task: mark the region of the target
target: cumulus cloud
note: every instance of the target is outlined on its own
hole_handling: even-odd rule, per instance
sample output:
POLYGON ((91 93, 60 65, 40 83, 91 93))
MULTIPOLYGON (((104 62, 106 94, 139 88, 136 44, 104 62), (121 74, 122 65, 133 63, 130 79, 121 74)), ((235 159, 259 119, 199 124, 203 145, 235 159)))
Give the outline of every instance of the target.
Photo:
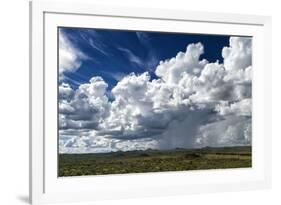
POLYGON ((63 74, 69 72, 75 72, 80 66, 82 62, 82 60, 86 58, 85 54, 75 47, 68 38, 67 36, 63 31, 59 30, 59 74, 61 78, 63 74))
POLYGON ((210 62, 199 57, 205 52, 202 43, 189 44, 184 52, 180 52, 174 57, 160 62, 154 71, 158 78, 152 80, 148 72, 140 74, 132 73, 122 78, 110 92, 114 98, 110 102, 106 96, 108 84, 100 77, 93 77, 88 83, 80 85, 79 89, 73 90, 68 84, 63 84, 59 87, 60 97, 59 103, 61 136, 63 136, 60 145, 62 151, 92 152, 143 149, 169 149, 179 147, 225 146, 244 145, 249 145, 251 141, 251 117, 252 113, 251 88, 252 69, 251 62, 251 38, 243 37, 231 37, 229 47, 222 48, 223 63, 215 62, 210 62), (75 130, 72 134, 69 130, 75 130))
POLYGON ((216 111, 221 115, 228 115, 245 116, 251 116, 252 110, 252 99, 247 98, 240 101, 233 103, 226 102, 222 102, 216 106, 216 111))
POLYGON ((75 91, 71 89, 69 85, 64 84, 60 86, 59 93, 60 91, 60 96, 64 96, 65 93, 72 93, 73 98, 69 99, 65 99, 62 97, 59 100, 59 114, 60 112, 59 121, 60 129, 82 129, 86 128, 91 129, 97 129, 99 125, 108 114, 110 105, 107 97, 105 94, 108 86, 101 77, 92 77, 88 83, 80 85, 75 91))
POLYGON ((224 47, 222 51, 222 55, 224 59, 224 65, 225 69, 231 71, 244 69, 252 65, 252 43, 251 38, 245 37, 232 37, 229 42, 230 46, 228 47, 224 47))
POLYGON ((77 153, 81 152, 86 153, 107 152, 112 151, 116 151, 118 150, 114 150, 114 147, 112 147, 113 141, 103 137, 99 136, 89 136, 85 135, 83 136, 72 136, 66 139, 61 145, 62 149, 61 152, 64 153, 77 153))
POLYGON ((251 144, 251 118, 243 116, 237 116, 233 115, 229 116, 223 118, 223 120, 218 121, 206 124, 207 125, 200 126, 197 134, 195 143, 200 147, 205 146, 234 146, 247 145, 251 144))
POLYGON ((204 58, 203 60, 199 60, 200 54, 201 56, 204 52, 204 48, 202 44, 200 43, 196 43, 198 44, 189 44, 187 47, 186 52, 180 52, 174 57, 170 59, 168 59, 164 61, 160 61, 160 63, 157 67, 155 72, 158 77, 162 78, 165 82, 175 84, 180 80, 183 73, 186 73, 194 75, 199 75, 201 71, 208 62, 204 58))
POLYGON ((61 83, 63 84, 59 85, 59 98, 62 99, 69 99, 73 97, 74 92, 73 90, 68 83, 61 83))

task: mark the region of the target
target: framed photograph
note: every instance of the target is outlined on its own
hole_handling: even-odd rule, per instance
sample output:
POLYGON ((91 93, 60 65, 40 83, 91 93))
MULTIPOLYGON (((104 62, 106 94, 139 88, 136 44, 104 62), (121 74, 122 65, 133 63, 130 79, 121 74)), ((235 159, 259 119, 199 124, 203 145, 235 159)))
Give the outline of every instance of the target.
POLYGON ((40 2, 31 2, 30 7, 30 185, 30 200, 32 204, 138 197, 244 190, 271 187, 271 84, 270 80, 271 70, 271 17, 244 15, 150 9, 107 7, 94 5, 40 2))

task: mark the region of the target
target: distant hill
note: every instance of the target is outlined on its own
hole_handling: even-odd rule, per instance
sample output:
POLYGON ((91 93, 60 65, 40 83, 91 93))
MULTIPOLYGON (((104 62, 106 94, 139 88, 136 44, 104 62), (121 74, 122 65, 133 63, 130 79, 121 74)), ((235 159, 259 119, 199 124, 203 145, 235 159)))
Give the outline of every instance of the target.
POLYGON ((106 155, 113 156, 124 156, 128 154, 131 155, 137 154, 138 155, 142 153, 154 153, 152 154, 159 153, 164 153, 166 154, 170 152, 170 153, 177 152, 192 152, 207 153, 228 152, 228 153, 235 152, 247 152, 251 151, 252 147, 250 146, 237 146, 219 147, 215 147, 205 146, 207 147, 197 148, 185 148, 177 147, 173 149, 162 149, 164 150, 152 149, 150 148, 146 150, 140 150, 122 151, 120 150, 115 152, 101 153, 68 153, 59 154, 62 155, 66 155, 64 154, 70 155, 68 154, 79 155, 97 155, 108 156, 106 155))

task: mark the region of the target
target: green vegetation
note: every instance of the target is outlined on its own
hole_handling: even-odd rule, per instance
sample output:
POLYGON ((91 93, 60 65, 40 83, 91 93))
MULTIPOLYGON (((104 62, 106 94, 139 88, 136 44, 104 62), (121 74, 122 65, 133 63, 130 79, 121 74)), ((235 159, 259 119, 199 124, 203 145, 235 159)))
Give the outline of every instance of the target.
POLYGON ((70 176, 93 175, 113 174, 134 173, 152 172, 173 171, 193 170, 214 169, 236 168, 251 167, 252 165, 251 152, 251 146, 244 146, 242 147, 229 147, 215 148, 207 147, 200 149, 187 149, 177 148, 173 150, 154 150, 119 152, 88 154, 59 154, 59 176, 70 176))

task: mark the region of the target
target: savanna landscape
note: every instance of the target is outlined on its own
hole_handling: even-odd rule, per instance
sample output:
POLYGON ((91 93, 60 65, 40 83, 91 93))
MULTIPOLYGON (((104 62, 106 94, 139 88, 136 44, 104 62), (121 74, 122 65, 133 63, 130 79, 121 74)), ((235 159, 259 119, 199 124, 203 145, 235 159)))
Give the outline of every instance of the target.
POLYGON ((131 151, 124 152, 120 151, 107 153, 85 154, 59 154, 59 177, 68 176, 95 175, 114 174, 137 173, 153 172, 174 171, 199 170, 212 169, 239 168, 252 167, 251 152, 251 146, 242 146, 240 147, 224 147, 218 148, 206 147, 199 149, 188 149, 178 148, 171 150, 159 150, 131 151))

